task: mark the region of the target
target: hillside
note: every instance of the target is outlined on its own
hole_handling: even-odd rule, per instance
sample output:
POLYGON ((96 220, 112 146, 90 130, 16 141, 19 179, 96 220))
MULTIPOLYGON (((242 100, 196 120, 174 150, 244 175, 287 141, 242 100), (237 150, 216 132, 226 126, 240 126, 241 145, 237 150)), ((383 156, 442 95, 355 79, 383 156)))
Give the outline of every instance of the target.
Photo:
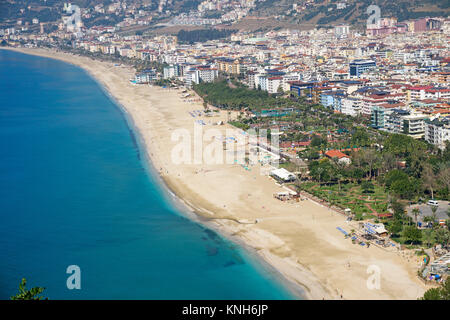
MULTIPOLYGON (((291 28, 296 26, 300 29, 311 28, 317 26, 330 26, 343 23, 364 27, 368 17, 366 11, 369 5, 375 4, 380 7, 382 17, 397 17, 398 21, 424 17, 445 17, 450 16, 450 0, 311 0, 256 0, 256 5, 244 19, 229 25, 229 29, 254 30, 287 27, 291 28), (258 17, 263 19, 258 21, 258 17)), ((92 13, 91 18, 83 20, 87 27, 94 25, 113 25, 130 15, 129 9, 132 8, 132 14, 139 12, 153 13, 154 23, 161 19, 169 19, 182 13, 195 12, 202 0, 121 0, 121 5, 126 4, 127 11, 121 10, 117 15, 97 10, 93 11, 94 7, 101 5, 105 8, 118 1, 108 0, 71 0, 71 4, 76 4, 83 8, 89 8, 92 13), (163 13, 158 13, 158 5, 164 2, 163 13)), ((38 18, 40 22, 52 22, 61 18, 62 8, 65 1, 57 0, 1 0, 0 5, 0 27, 14 25, 18 19, 31 23, 32 18, 38 18)), ((202 14, 216 16, 229 10, 225 8, 222 12, 212 11, 202 14)), ((209 0, 216 2, 220 0, 209 0)))
POLYGON ((365 25, 368 17, 366 11, 369 5, 376 4, 381 8, 381 17, 397 17, 398 21, 401 21, 429 16, 430 17, 446 17, 450 15, 450 0, 352 0, 317 0, 313 1, 301 0, 265 0, 267 1, 258 2, 256 8, 251 11, 251 14, 257 16, 275 16, 279 20, 313 26, 318 25, 318 26, 335 25, 341 23, 345 23, 355 25, 365 25))

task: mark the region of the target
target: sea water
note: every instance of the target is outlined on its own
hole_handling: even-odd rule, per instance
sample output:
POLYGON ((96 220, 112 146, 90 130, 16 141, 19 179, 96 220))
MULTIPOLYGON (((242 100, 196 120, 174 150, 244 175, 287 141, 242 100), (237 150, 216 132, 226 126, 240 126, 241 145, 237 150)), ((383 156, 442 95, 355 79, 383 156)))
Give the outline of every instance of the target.
POLYGON ((21 279, 26 277, 29 287, 38 286, 45 287, 44 296, 54 299, 290 299, 297 297, 281 281, 279 275, 256 259, 246 250, 183 215, 165 195, 165 189, 148 171, 134 134, 120 109, 105 93, 96 81, 80 68, 60 61, 8 51, 0 49, 0 299, 7 299, 16 293, 21 279), (80 268, 80 289, 67 289, 67 266, 75 265, 80 268))

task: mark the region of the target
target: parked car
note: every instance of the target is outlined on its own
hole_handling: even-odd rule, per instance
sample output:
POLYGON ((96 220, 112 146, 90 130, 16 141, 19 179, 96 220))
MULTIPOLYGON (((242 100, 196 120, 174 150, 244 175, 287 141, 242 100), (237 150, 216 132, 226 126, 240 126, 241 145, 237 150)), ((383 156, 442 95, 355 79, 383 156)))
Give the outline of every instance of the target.
POLYGON ((438 206, 438 201, 434 200, 429 200, 427 203, 428 205, 433 206, 438 206))

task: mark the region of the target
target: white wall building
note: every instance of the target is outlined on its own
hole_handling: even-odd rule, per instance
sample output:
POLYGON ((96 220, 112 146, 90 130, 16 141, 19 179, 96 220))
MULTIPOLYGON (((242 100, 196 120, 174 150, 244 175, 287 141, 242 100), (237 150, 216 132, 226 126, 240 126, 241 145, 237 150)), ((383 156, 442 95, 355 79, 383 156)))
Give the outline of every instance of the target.
POLYGON ((445 149, 445 142, 450 140, 450 119, 442 120, 436 119, 432 121, 425 121, 425 140, 430 143, 435 145, 442 150, 445 149))
POLYGON ((341 101, 341 113, 346 114, 352 116, 356 116, 361 113, 361 101, 358 99, 347 97, 348 98, 343 98, 341 101))
POLYGON ((212 68, 209 66, 198 66, 192 68, 185 73, 185 82, 187 86, 191 86, 194 83, 199 84, 197 83, 204 82, 213 82, 218 76, 218 72, 217 68, 212 68))
POLYGON ((282 84, 282 77, 271 77, 267 78, 267 91, 272 94, 277 93, 279 88, 282 84))

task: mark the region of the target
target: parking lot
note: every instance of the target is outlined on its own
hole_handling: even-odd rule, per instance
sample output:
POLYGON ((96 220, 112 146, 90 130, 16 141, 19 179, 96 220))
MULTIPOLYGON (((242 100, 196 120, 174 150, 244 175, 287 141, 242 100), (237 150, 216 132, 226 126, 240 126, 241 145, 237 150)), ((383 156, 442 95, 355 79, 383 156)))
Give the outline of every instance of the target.
MULTIPOLYGON (((414 216, 412 213, 412 209, 417 208, 421 211, 420 215, 417 217, 418 221, 423 221, 423 217, 429 216, 433 215, 432 214, 431 206, 425 203, 425 204, 418 205, 414 205, 407 207, 407 209, 408 215, 414 218, 414 216)), ((436 212, 437 219, 449 219, 447 212, 449 210, 450 206, 448 201, 438 201, 438 208, 436 212)))

